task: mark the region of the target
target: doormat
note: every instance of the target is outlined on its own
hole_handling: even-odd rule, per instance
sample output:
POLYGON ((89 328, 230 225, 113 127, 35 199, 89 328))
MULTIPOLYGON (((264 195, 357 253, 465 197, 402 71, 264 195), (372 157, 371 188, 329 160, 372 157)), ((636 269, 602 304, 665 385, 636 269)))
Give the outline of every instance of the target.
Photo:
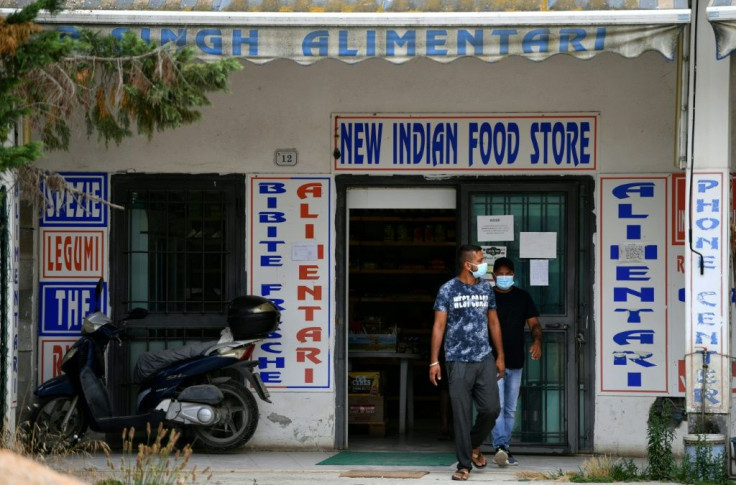
POLYGON ((453 464, 457 461, 454 453, 440 452, 368 452, 342 451, 316 464, 318 465, 366 465, 389 466, 448 466, 453 464))
POLYGON ((339 476, 345 478, 383 478, 406 479, 413 479, 420 478, 429 473, 430 472, 416 471, 382 471, 360 470, 352 470, 350 471, 341 473, 339 476))

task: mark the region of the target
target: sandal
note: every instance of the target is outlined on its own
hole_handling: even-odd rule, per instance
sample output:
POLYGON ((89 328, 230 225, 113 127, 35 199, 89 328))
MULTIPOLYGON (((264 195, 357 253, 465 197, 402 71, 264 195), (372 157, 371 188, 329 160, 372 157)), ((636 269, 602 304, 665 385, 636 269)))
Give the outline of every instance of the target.
POLYGON ((477 453, 475 452, 472 453, 471 458, 473 465, 477 468, 483 468, 487 466, 487 461, 486 459, 480 450, 478 450, 477 453))
POLYGON ((452 480, 457 481, 467 481, 469 477, 470 472, 469 470, 464 468, 459 468, 452 476, 452 480))

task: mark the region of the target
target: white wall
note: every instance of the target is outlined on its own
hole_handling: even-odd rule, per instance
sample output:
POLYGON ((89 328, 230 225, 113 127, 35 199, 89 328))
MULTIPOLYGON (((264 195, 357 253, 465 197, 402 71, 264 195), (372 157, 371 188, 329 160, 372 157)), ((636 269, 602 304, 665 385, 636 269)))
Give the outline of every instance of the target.
POLYGON ((53 153, 43 164, 52 169, 161 171, 166 172, 247 172, 326 173, 330 171, 331 151, 330 114, 334 112, 393 113, 484 113, 597 111, 601 113, 599 168, 605 173, 668 172, 673 170, 676 67, 654 52, 632 60, 609 53, 585 62, 561 55, 540 63, 514 57, 493 65, 472 59, 462 59, 445 65, 423 58, 398 66, 379 60, 347 65, 337 61, 323 61, 310 66, 300 66, 288 61, 277 61, 261 66, 246 64, 243 70, 233 75, 230 94, 215 95, 201 122, 175 131, 156 135, 150 143, 143 139, 126 141, 117 149, 87 143, 83 128, 78 129, 70 153, 53 153), (271 162, 276 148, 297 148, 300 162, 296 167, 279 169, 271 162))
MULTIPOLYGON (((150 142, 144 139, 127 140, 118 148, 88 142, 82 127, 74 137, 71 152, 51 154, 41 165, 54 170, 91 170, 151 172, 186 172, 318 174, 329 173, 331 165, 331 113, 502 113, 600 112, 598 171, 606 174, 665 173, 673 172, 676 123, 675 88, 677 78, 676 65, 652 52, 633 60, 606 53, 586 62, 559 55, 539 64, 515 57, 493 65, 466 58, 445 65, 421 58, 399 66, 382 61, 368 61, 350 66, 336 61, 323 61, 311 66, 299 66, 289 61, 277 61, 261 66, 248 64, 232 77, 231 94, 212 95, 213 106, 204 110, 202 122, 154 137, 150 142), (297 148, 300 163, 294 168, 277 168, 273 163, 273 151, 279 148, 297 148)), ((330 447, 334 431, 334 393, 295 393, 288 398, 278 392, 271 407, 259 401, 262 419, 252 446, 330 447)), ((646 444, 646 415, 653 398, 597 397, 595 441, 597 452, 642 452, 646 444)))

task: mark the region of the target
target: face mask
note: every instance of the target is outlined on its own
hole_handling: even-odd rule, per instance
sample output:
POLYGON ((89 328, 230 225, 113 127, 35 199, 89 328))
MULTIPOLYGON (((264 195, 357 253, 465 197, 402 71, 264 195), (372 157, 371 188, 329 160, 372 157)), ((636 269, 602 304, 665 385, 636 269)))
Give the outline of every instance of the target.
MULTIPOLYGON (((488 265, 489 264, 485 262, 477 265, 477 270, 472 272, 472 274, 475 278, 479 278, 483 276, 487 273, 488 265)), ((470 263, 473 264, 475 263, 470 263)))
POLYGON ((507 290, 511 288, 514 284, 514 277, 510 275, 500 275, 495 278, 497 287, 502 290, 507 290))

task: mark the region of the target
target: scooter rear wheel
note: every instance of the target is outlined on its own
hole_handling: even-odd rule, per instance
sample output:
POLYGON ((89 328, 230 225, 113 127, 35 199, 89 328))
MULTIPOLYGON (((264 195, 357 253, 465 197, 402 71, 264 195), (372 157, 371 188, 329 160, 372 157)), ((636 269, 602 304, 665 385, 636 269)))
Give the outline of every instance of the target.
POLYGON ((197 439, 207 450, 214 452, 220 452, 243 446, 253 435, 258 423, 259 413, 256 401, 251 392, 242 385, 231 381, 217 385, 224 395, 223 404, 219 407, 219 411, 224 414, 224 419, 212 426, 193 428, 197 439))
POLYGON ((28 424, 29 428, 27 432, 28 445, 35 453, 52 454, 64 453, 73 447, 81 438, 88 426, 85 416, 78 406, 73 406, 72 398, 65 396, 60 396, 42 400, 34 405, 28 424))

